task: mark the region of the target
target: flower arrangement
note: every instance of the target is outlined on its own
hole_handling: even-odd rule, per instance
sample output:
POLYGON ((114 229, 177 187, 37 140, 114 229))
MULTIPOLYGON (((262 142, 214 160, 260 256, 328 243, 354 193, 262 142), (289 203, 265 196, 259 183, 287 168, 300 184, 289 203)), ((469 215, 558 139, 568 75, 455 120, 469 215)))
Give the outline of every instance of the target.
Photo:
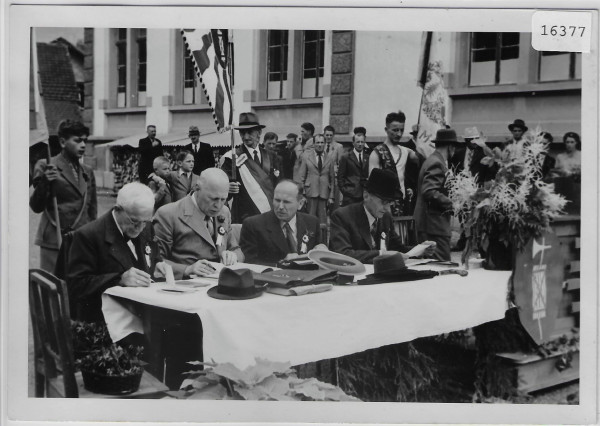
POLYGON ((488 253, 491 243, 499 243, 505 252, 512 249, 520 250, 526 245, 530 238, 538 236, 549 229, 552 220, 563 213, 567 202, 564 197, 555 193, 553 184, 544 182, 541 169, 547 149, 547 144, 538 130, 532 135, 528 134, 521 141, 507 145, 503 150, 496 148, 485 152, 489 155, 482 159, 482 164, 497 169, 496 177, 482 187, 477 184, 476 178, 466 169, 457 174, 450 172, 446 185, 453 206, 453 210, 464 230, 467 241, 461 261, 466 264, 473 248, 480 248, 488 253))

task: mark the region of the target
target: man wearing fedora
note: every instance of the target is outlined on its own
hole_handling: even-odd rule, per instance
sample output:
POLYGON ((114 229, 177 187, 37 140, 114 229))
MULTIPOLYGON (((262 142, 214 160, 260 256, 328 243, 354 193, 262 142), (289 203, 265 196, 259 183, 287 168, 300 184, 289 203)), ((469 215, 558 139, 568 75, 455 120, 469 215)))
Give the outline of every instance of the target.
POLYGON ((194 157, 194 164, 193 173, 196 175, 200 175, 205 169, 215 167, 215 160, 212 148, 209 144, 201 142, 199 140, 201 134, 197 126, 190 126, 189 129, 188 136, 192 142, 184 147, 184 150, 192 153, 194 157))
POLYGON ((363 195, 364 201, 355 203, 337 209, 331 216, 331 227, 330 250, 355 258, 364 263, 372 263, 374 258, 384 253, 406 252, 411 248, 404 245, 395 230, 390 210, 391 203, 399 197, 396 177, 388 170, 374 169, 368 178, 363 195))
POLYGON ((313 248, 326 249, 321 243, 319 220, 315 217, 298 211, 302 194, 301 189, 298 184, 290 180, 282 180, 275 188, 271 211, 245 219, 241 230, 240 243, 246 262, 268 265, 274 265, 282 259, 290 259, 304 255, 313 248))
POLYGON ((257 115, 251 112, 240 113, 239 124, 235 129, 239 131, 243 143, 241 147, 236 148, 236 154, 235 165, 232 161, 232 152, 228 151, 223 157, 222 169, 231 179, 233 167, 236 167, 236 180, 231 182, 229 191, 233 198, 232 210, 233 214, 233 223, 242 223, 245 218, 270 211, 273 197, 273 189, 275 185, 281 178, 281 166, 277 155, 259 146, 262 130, 265 126, 260 124, 257 115))
POLYGON ((450 248, 452 203, 448 196, 445 184, 448 171, 448 160, 454 153, 456 146, 461 143, 457 140, 456 132, 452 129, 439 129, 434 141, 436 149, 425 161, 420 171, 418 181, 418 197, 413 217, 415 222, 419 241, 431 240, 436 242, 436 248, 433 254, 433 258, 445 261, 450 261, 450 248))
POLYGON ((161 255, 166 262, 172 265, 174 275, 176 279, 188 278, 192 275, 203 276, 208 275, 214 272, 213 268, 207 261, 221 262, 225 265, 230 265, 244 259, 235 236, 231 231, 231 219, 229 209, 225 204, 228 197, 229 187, 229 179, 223 171, 217 168, 208 168, 200 175, 199 188, 193 193, 176 202, 168 204, 158 209, 152 221, 161 255))

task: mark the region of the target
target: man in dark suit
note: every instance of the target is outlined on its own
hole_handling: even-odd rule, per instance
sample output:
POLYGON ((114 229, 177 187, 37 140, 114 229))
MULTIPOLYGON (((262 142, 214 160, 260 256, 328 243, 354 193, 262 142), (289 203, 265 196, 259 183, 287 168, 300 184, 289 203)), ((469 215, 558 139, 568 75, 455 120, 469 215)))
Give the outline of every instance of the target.
POLYGON ((215 167, 215 160, 212 148, 209 144, 198 141, 200 137, 200 132, 197 126, 190 126, 189 129, 188 135, 191 141, 189 145, 184 146, 184 150, 191 152, 194 157, 194 164, 193 173, 199 176, 204 169, 215 167))
POLYGON ((243 145, 236 149, 236 158, 235 165, 232 161, 232 152, 229 151, 223 155, 222 169, 231 179, 233 166, 236 168, 236 180, 230 183, 229 193, 233 198, 232 213, 233 223, 242 223, 245 218, 269 211, 271 207, 274 186, 281 178, 281 167, 277 155, 258 146, 262 130, 265 126, 260 124, 257 114, 250 112, 240 114, 239 124, 235 129, 239 131, 243 145))
POLYGON ((125 185, 118 193, 115 207, 103 216, 77 230, 73 235, 73 240, 69 251, 66 278, 73 316, 81 320, 91 322, 104 322, 101 306, 101 295, 107 289, 114 286, 144 287, 149 285, 155 268, 164 275, 164 264, 159 263, 160 257, 157 245, 153 240, 151 221, 154 204, 154 195, 148 187, 138 182, 134 182, 125 185))
POLYGON ((362 134, 355 134, 353 137, 353 150, 342 155, 340 159, 337 177, 338 186, 343 195, 342 206, 362 201, 364 185, 368 176, 368 156, 364 151, 366 137, 362 134))
POLYGON ((163 155, 162 142, 156 138, 156 126, 152 125, 147 125, 147 137, 139 140, 138 150, 139 150, 140 157, 138 165, 138 174, 140 182, 144 184, 148 184, 148 177, 153 171, 153 161, 155 158, 163 155))
POLYGON ((290 259, 304 255, 313 248, 326 249, 321 240, 319 222, 316 217, 297 211, 302 197, 300 187, 294 182, 290 180, 284 180, 277 185, 274 191, 272 210, 262 214, 246 218, 243 224, 240 239, 240 245, 245 257, 245 262, 269 265, 275 265, 279 260, 290 259))
POLYGON ((452 214, 452 203, 448 196, 445 185, 448 169, 448 160, 454 153, 456 146, 460 144, 453 129, 439 129, 434 141, 436 149, 426 160, 420 170, 418 181, 418 198, 413 218, 415 222, 419 241, 432 240, 436 242, 437 246, 433 255, 436 259, 446 261, 450 260, 450 243, 451 231, 450 222, 452 214))
POLYGON ((404 245, 395 230, 390 210, 390 205, 398 196, 399 190, 396 177, 392 172, 379 169, 374 169, 368 179, 363 195, 363 202, 355 203, 339 208, 332 214, 330 246, 331 250, 354 258, 364 263, 372 263, 374 258, 384 253, 406 252, 411 248, 404 245))

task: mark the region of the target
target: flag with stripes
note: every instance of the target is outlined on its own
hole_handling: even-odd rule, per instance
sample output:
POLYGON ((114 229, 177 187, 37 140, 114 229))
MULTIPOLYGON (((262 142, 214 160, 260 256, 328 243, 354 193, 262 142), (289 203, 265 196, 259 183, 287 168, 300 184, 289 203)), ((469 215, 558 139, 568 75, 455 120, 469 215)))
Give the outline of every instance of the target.
POLYGON ((181 31, 187 52, 193 62, 195 70, 213 113, 213 117, 219 131, 225 130, 233 124, 232 90, 231 85, 229 43, 228 30, 218 29, 203 30, 199 29, 182 29, 181 31))

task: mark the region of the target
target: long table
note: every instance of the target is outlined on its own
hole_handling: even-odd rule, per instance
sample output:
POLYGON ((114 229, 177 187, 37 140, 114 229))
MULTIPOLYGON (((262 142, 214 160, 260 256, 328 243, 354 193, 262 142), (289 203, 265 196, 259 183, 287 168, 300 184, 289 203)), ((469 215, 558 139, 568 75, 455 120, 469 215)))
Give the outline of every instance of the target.
MULTIPOLYGON (((463 329, 503 318, 507 307, 506 297, 510 271, 487 271, 480 268, 470 270, 468 277, 446 275, 418 281, 359 286, 336 286, 329 292, 287 297, 266 293, 256 299, 242 300, 217 300, 206 295, 207 287, 198 288, 197 292, 175 295, 159 291, 153 287, 144 288, 112 287, 103 294, 102 309, 113 341, 119 340, 133 332, 144 333, 144 320, 129 301, 196 315, 201 320, 204 360, 231 363, 242 369, 255 363, 255 357, 298 365, 348 355, 369 349, 463 329)), ((414 269, 437 269, 428 264, 414 269)), ((369 273, 373 266, 367 265, 369 273)))

